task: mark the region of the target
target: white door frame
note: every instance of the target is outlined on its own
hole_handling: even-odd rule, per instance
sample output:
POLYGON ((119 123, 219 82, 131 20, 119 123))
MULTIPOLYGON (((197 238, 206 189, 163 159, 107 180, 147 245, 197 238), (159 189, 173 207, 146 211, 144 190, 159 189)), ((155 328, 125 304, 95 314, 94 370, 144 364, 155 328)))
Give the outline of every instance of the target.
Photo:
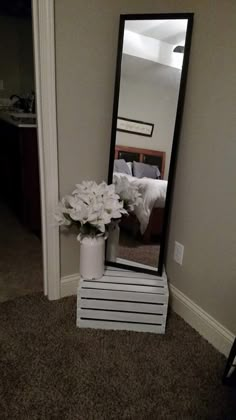
POLYGON ((44 288, 44 293, 51 300, 60 299, 60 258, 59 235, 59 229, 55 222, 54 214, 58 201, 58 163, 57 140, 56 90, 55 65, 54 11, 54 0, 32 0, 32 9, 33 31, 35 73, 38 136, 39 164, 40 178, 41 202, 42 238, 43 264, 44 288))

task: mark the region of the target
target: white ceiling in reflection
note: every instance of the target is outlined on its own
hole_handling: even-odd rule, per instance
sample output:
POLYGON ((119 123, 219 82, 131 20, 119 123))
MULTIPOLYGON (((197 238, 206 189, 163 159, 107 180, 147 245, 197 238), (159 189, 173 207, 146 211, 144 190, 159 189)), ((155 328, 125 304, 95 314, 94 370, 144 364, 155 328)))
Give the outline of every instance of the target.
POLYGON ((125 29, 133 32, 139 34, 165 42, 171 45, 184 45, 185 41, 186 32, 187 26, 187 19, 173 19, 171 20, 134 20, 126 21, 125 25, 125 29))
POLYGON ((124 39, 123 48, 123 53, 128 55, 137 57, 155 62, 165 66, 167 66, 181 70, 183 62, 183 54, 177 53, 173 51, 176 45, 184 45, 185 41, 187 25, 187 20, 182 20, 127 20, 125 23, 124 39))

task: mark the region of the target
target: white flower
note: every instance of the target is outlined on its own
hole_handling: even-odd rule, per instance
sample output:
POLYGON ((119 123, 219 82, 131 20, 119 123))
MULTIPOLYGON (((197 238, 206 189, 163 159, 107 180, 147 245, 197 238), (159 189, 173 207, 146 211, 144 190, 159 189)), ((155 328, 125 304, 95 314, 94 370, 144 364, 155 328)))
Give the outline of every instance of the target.
POLYGON ((128 212, 133 212, 135 208, 139 205, 142 200, 142 196, 140 192, 139 191, 139 186, 135 184, 130 182, 125 176, 120 176, 118 177, 114 174, 113 179, 116 193, 120 196, 120 199, 124 202, 124 206, 128 212))
POLYGON ((80 184, 77 184, 75 189, 72 194, 64 197, 59 204, 56 214, 56 219, 59 225, 64 225, 75 224, 80 230, 83 234, 94 235, 104 234, 108 225, 110 224, 112 219, 120 219, 122 215, 127 213, 118 194, 116 194, 114 185, 108 185, 104 182, 98 184, 92 181, 84 181, 80 184))
POLYGON ((82 224, 86 223, 88 218, 88 207, 85 203, 78 201, 77 201, 73 207, 68 211, 68 213, 72 220, 77 221, 78 221, 82 224))
POLYGON ((71 222, 67 219, 66 218, 60 211, 56 210, 55 217, 56 220, 59 226, 64 225, 68 226, 71 225, 71 222))
POLYGON ((60 225, 64 225, 69 226, 71 223, 72 222, 68 219, 67 219, 65 215, 67 214, 68 210, 66 207, 65 201, 65 197, 58 205, 55 214, 55 218, 58 224, 60 225))

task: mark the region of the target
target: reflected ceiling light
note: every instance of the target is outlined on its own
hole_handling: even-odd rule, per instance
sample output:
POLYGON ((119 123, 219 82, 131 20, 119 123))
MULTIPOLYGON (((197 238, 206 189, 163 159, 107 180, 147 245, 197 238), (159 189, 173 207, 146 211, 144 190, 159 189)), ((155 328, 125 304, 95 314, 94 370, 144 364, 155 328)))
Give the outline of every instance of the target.
POLYGON ((173 52, 182 53, 184 53, 184 46, 179 45, 177 46, 173 49, 173 52))

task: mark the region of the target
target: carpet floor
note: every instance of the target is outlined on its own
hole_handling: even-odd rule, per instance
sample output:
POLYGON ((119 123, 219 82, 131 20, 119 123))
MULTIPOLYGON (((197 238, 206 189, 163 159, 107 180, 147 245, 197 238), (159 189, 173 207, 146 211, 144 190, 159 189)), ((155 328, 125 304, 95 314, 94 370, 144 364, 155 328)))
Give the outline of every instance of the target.
POLYGON ((172 419, 235 419, 234 405, 235 390, 222 385, 221 378, 226 359, 220 354, 179 317, 175 313, 170 314, 166 335, 132 332, 79 329, 75 327, 76 297, 65 298, 59 301, 50 302, 40 294, 20 298, 0 304, 0 420, 29 420, 44 419, 67 420, 172 419))
POLYGON ((133 237, 132 234, 129 234, 121 230, 120 239, 118 253, 118 257, 154 267, 156 268, 158 265, 160 247, 159 244, 153 243, 145 244, 143 241, 133 237))
POLYGON ((3 203, 0 203, 0 303, 16 297, 29 294, 43 290, 42 256, 41 243, 38 237, 33 234, 20 224, 12 211, 7 208, 3 203))

